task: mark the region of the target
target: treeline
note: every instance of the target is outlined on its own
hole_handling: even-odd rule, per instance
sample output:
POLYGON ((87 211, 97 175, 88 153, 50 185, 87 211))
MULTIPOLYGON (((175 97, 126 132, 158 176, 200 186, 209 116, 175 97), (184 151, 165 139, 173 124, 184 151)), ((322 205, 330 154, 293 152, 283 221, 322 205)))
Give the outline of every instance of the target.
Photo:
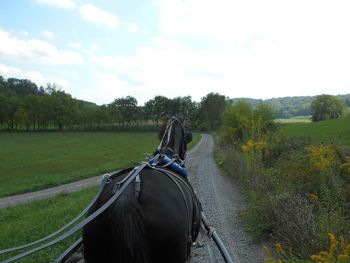
MULTIPOLYGON (((217 93, 210 93, 203 97, 200 102, 194 102, 190 96, 177 97, 172 99, 162 96, 156 96, 142 106, 138 105, 137 99, 131 96, 115 99, 110 103, 99 106, 93 103, 75 99, 69 94, 57 88, 55 84, 49 84, 45 87, 39 86, 29 80, 12 78, 6 79, 0 76, 0 130, 23 130, 27 131, 48 130, 143 130, 153 130, 158 127, 160 118, 166 115, 180 115, 188 126, 198 131, 210 131, 217 130, 221 124, 220 116, 227 105, 234 105, 240 101, 244 101, 254 108, 262 104, 269 106, 272 110, 275 118, 284 118, 302 115, 311 115, 310 106, 316 97, 296 97, 276 98, 267 100, 243 99, 231 99, 217 93)), ((335 96, 350 107, 350 95, 335 96)))
POLYGON ((37 87, 37 85, 29 80, 24 80, 12 78, 6 79, 0 76, 0 129, 14 131, 22 130, 27 131, 50 130, 153 130, 158 127, 160 118, 166 115, 177 115, 183 118, 186 124, 193 129, 200 130, 211 130, 215 129, 219 126, 220 122, 219 116, 228 100, 225 96, 215 93, 211 93, 202 98, 201 102, 193 102, 190 96, 178 97, 172 99, 162 96, 156 96, 152 99, 146 102, 144 106, 140 106, 135 98, 131 96, 116 99, 110 103, 99 106, 93 103, 82 101, 74 98, 69 94, 59 89, 53 84, 49 84, 45 87, 37 87))
MULTIPOLYGON (((310 112, 311 107, 311 103, 315 100, 317 96, 296 96, 294 97, 286 97, 266 99, 266 100, 246 98, 238 98, 232 99, 233 102, 242 101, 242 100, 247 102, 254 107, 262 103, 269 105, 274 112, 276 118, 290 118, 296 116, 305 116, 313 114, 310 112)), ((344 103, 348 107, 350 107, 350 94, 345 95, 340 95, 334 96, 338 99, 344 103)))

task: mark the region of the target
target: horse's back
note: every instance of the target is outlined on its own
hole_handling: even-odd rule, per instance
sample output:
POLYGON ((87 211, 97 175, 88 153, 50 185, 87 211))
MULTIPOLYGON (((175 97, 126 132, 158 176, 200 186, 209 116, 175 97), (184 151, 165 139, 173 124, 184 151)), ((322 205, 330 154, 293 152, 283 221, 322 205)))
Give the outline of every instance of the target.
MULTIPOLYGON (((167 175, 162 172, 149 168, 140 171, 141 187, 137 198, 134 182, 130 184, 118 200, 104 213, 98 219, 95 223, 87 227, 84 231, 85 241, 89 243, 85 249, 90 249, 95 251, 85 252, 86 257, 96 257, 97 254, 104 253, 99 251, 105 246, 108 247, 117 254, 125 254, 107 262, 123 262, 122 257, 127 258, 132 254, 137 254, 134 259, 129 262, 147 262, 147 259, 138 261, 137 257, 149 258, 149 262, 185 262, 190 244, 191 225, 194 209, 191 188, 187 186, 187 182, 181 179, 172 179, 167 175), (120 249, 113 249, 113 246, 120 246, 120 249), (119 250, 128 250, 123 252, 119 250)), ((122 175, 110 182, 92 210, 96 210, 106 202, 114 193, 116 183, 122 180, 126 176, 122 175)), ((114 258, 114 255, 107 255, 106 258, 114 258)))

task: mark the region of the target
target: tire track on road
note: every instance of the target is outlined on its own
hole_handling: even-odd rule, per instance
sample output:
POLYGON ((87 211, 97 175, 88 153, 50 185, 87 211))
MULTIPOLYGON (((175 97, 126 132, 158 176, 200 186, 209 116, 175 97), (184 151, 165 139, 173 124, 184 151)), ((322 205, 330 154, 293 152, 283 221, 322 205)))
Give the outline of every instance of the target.
MULTIPOLYGON (((213 157, 213 151, 214 145, 212 136, 203 134, 201 144, 191 152, 187 162, 187 166, 189 170, 189 179, 195 190, 202 204, 203 210, 209 221, 213 225, 235 263, 250 263, 263 262, 264 259, 261 245, 254 244, 252 240, 243 229, 243 225, 238 216, 239 212, 244 208, 244 202, 237 187, 233 183, 232 178, 226 175, 221 171, 217 167, 213 157)), ((206 247, 194 249, 193 258, 193 262, 208 262, 206 247)), ((215 254, 219 262, 224 262, 216 248, 215 254)))

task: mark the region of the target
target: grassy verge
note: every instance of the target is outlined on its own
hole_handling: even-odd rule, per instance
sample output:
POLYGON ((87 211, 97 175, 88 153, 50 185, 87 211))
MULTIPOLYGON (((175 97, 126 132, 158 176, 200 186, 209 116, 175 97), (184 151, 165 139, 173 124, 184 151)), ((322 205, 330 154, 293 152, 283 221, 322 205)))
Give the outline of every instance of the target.
MULTIPOLYGON (((276 135, 270 135, 266 141, 255 141, 251 140, 233 145, 223 144, 218 146, 216 153, 218 161, 228 172, 234 176, 245 196, 247 207, 240 215, 250 233, 259 240, 273 240, 276 244, 279 259, 283 262, 311 262, 309 259, 327 251, 333 258, 350 256, 345 244, 349 244, 350 236, 349 219, 350 209, 350 159, 340 153, 334 145, 320 144, 312 144, 310 140, 284 137, 276 135), (336 243, 342 245, 336 252, 327 237, 338 238, 343 241, 336 243), (293 251, 284 253, 281 247, 288 251, 293 251)), ((316 261, 320 262, 349 262, 347 261, 316 261)), ((265 262, 278 262, 275 259, 265 262)))
POLYGON ((193 137, 191 142, 188 144, 187 149, 189 150, 195 147, 200 140, 201 138, 201 134, 197 133, 193 133, 193 137))
MULTIPOLYGON (((96 193, 98 187, 94 187, 82 191, 53 198, 33 202, 8 208, 0 209, 0 249, 24 244, 38 239, 51 233, 64 225, 76 216, 86 206, 96 193)), ((28 262, 45 263, 50 262, 59 255, 73 242, 74 238, 71 238, 51 248, 45 249, 19 262, 28 262)), ((3 261, 6 257, 0 256, 0 261, 3 261)), ((74 237, 76 238, 81 234, 78 234, 74 237)))

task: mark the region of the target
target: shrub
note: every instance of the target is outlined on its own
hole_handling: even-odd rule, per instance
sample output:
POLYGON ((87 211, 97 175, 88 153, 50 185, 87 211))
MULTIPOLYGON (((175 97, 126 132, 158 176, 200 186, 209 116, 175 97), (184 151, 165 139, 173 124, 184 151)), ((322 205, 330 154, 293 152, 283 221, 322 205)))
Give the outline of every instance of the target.
POLYGON ((269 220, 271 223, 273 230, 272 234, 274 239, 279 241, 285 246, 293 249, 293 254, 304 257, 313 253, 318 249, 317 243, 319 244, 318 236, 316 230, 315 219, 313 213, 313 205, 304 197, 300 195, 295 195, 286 193, 288 194, 282 194, 271 200, 270 212, 270 216, 269 220))

